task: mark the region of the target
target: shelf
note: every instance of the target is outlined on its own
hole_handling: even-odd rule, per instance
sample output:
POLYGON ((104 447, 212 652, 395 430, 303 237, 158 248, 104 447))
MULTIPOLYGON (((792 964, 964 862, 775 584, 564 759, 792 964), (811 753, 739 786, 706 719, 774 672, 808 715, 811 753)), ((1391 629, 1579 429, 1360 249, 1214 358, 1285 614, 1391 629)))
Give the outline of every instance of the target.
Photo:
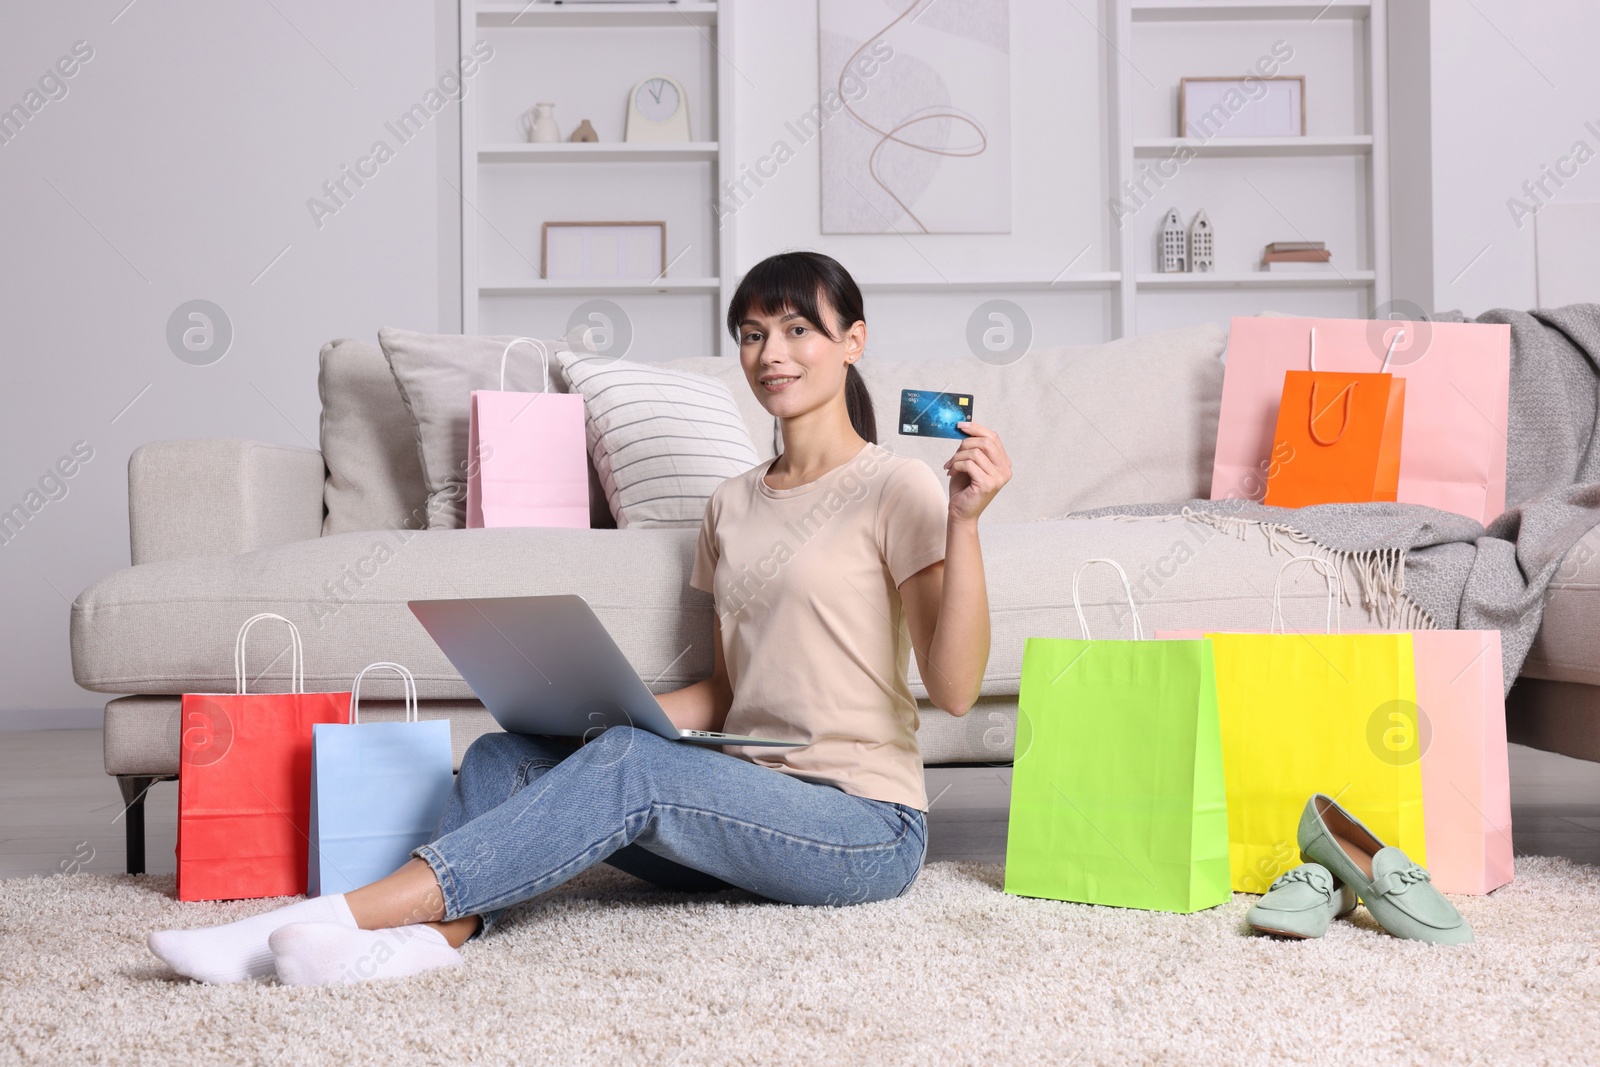
POLYGON ((1303 137, 1215 138, 1205 141, 1182 138, 1139 139, 1134 142, 1134 156, 1139 157, 1169 157, 1185 146, 1201 157, 1225 157, 1324 156, 1371 153, 1373 142, 1371 135, 1333 137, 1303 137))
POLYGON ((1362 0, 1340 0, 1330 3, 1325 0, 1309 0, 1302 2, 1279 0, 1234 0, 1217 3, 1186 3, 1181 0, 1132 0, 1131 19, 1137 22, 1256 20, 1290 20, 1365 19, 1370 15, 1371 4, 1362 0))
POLYGON ((1115 286, 1121 277, 1117 272, 1065 274, 1055 279, 1039 277, 1007 278, 1003 277, 983 278, 954 278, 858 279, 858 286, 863 292, 892 293, 925 293, 955 291, 978 292, 1033 291, 1060 291, 1110 288, 1115 286))
POLYGON ((477 9, 477 25, 482 26, 519 27, 594 27, 715 26, 717 19, 717 3, 708 2, 640 3, 552 3, 547 0, 533 2, 480 4, 477 9))
POLYGON ((484 145, 478 151, 479 161, 485 163, 536 163, 559 162, 604 163, 636 162, 716 162, 719 147, 715 142, 652 143, 648 142, 584 143, 565 142, 542 144, 510 142, 484 145))
POLYGON ((478 291, 481 296, 518 296, 673 293, 715 294, 719 293, 719 278, 666 278, 655 281, 632 280, 618 281, 591 280, 573 281, 547 281, 537 280, 505 285, 481 285, 478 291))
POLYGON ((1374 284, 1375 272, 1368 270, 1329 270, 1325 272, 1293 272, 1275 273, 1263 271, 1238 274, 1222 274, 1206 272, 1141 273, 1137 278, 1137 285, 1142 288, 1158 289, 1301 288, 1365 288, 1374 284))

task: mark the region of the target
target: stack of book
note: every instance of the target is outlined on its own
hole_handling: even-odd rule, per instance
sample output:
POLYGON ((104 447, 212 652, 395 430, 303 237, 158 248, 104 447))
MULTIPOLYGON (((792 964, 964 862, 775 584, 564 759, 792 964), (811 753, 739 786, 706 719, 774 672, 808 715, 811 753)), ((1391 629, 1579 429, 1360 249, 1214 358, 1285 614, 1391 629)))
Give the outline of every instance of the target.
POLYGON ((1324 271, 1331 269, 1330 255, 1322 241, 1281 241, 1267 244, 1262 259, 1262 270, 1274 272, 1324 271))

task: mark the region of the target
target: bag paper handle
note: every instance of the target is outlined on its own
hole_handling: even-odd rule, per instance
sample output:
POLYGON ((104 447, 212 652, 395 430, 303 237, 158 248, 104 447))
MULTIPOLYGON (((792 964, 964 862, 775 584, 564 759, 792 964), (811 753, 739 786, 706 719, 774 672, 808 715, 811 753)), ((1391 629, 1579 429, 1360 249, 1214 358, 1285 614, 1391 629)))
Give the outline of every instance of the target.
POLYGON ((1319 410, 1317 396, 1318 381, 1314 378, 1311 383, 1310 404, 1310 416, 1308 424, 1308 434, 1316 444, 1327 447, 1338 443, 1347 431, 1350 423, 1354 392, 1359 382, 1355 380, 1348 382, 1337 397, 1324 408, 1319 410), (1343 419, 1339 433, 1330 439, 1325 439, 1319 436, 1316 427, 1317 418, 1335 405, 1342 396, 1344 403, 1343 419))
POLYGON ((1341 601, 1342 583, 1336 567, 1330 561, 1318 556, 1304 555, 1291 558, 1281 567, 1274 585, 1272 618, 1269 624, 1269 633, 1287 632, 1286 622, 1282 613, 1281 598, 1281 582, 1288 569, 1296 563, 1309 562, 1326 577, 1328 588, 1328 602, 1325 629, 1328 634, 1342 633, 1341 601), (1283 631, 1277 629, 1281 624, 1283 631))
POLYGON ((541 356, 543 368, 543 392, 550 393, 549 365, 549 355, 547 346, 543 341, 528 337, 518 337, 511 341, 506 347, 502 354, 499 376, 499 391, 505 391, 505 377, 507 358, 511 349, 518 344, 525 343, 536 347, 541 356))
POLYGON ((1130 581, 1123 567, 1114 560, 1106 558, 1091 558, 1081 563, 1074 573, 1072 591, 1073 601, 1083 638, 1087 640, 1091 639, 1088 625, 1080 597, 1080 581, 1082 573, 1087 566, 1097 563, 1108 564, 1116 570, 1121 579, 1129 604, 1133 620, 1134 640, 1144 640, 1144 634, 1141 620, 1138 614, 1130 581))
POLYGON ((277 620, 286 624, 290 629, 292 650, 290 692, 304 694, 304 664, 303 649, 300 632, 293 622, 278 614, 268 612, 258 614, 247 620, 241 627, 236 638, 235 657, 236 693, 243 696, 247 694, 246 671, 246 642, 248 633, 254 624, 265 619, 277 620))
MULTIPOLYGON (((1395 349, 1405 336, 1405 331, 1403 327, 1396 331, 1389 344, 1382 364, 1379 373, 1386 373, 1395 349)), ((1309 369, 1314 372, 1316 368, 1315 364, 1316 346, 1315 327, 1310 327, 1310 346, 1309 369)))
POLYGON ((417 689, 413 676, 405 666, 396 663, 384 661, 370 664, 362 669, 355 679, 351 692, 349 713, 351 725, 359 725, 359 713, 360 691, 363 678, 369 672, 376 669, 392 670, 400 675, 404 684, 405 696, 406 722, 414 723, 419 721, 419 711, 417 689))

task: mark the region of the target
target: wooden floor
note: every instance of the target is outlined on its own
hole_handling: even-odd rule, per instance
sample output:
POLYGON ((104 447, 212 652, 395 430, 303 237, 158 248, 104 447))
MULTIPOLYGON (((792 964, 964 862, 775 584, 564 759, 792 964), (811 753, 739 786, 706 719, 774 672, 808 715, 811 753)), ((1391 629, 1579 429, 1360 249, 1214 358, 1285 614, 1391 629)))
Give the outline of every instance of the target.
MULTIPOLYGON (((59 872, 118 873, 124 866, 122 804, 116 782, 104 774, 98 729, 0 733, 0 878, 59 872)), ((1600 765, 1512 746, 1510 759, 1515 847, 1518 854, 1557 855, 1600 866, 1600 765)), ((1008 767, 930 767, 927 772, 930 832, 929 860, 1004 860, 1010 776, 1008 767)), ((158 783, 147 797, 147 869, 152 873, 171 873, 175 867, 176 783, 158 783)))

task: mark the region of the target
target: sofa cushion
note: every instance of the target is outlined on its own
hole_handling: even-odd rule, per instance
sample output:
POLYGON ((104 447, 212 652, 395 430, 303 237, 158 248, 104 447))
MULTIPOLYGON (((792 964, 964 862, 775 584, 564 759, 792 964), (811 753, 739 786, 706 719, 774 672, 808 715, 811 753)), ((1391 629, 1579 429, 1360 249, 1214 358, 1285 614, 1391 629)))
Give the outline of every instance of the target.
POLYGON ((880 442, 898 454, 917 456, 944 479, 943 465, 960 443, 949 439, 922 439, 897 433, 901 389, 961 391, 972 396, 975 421, 998 431, 1012 461, 1013 478, 981 517, 994 524, 1058 517, 1072 511, 1140 502, 1169 502, 1208 497, 1220 406, 1226 333, 1211 323, 1095 345, 1033 349, 1015 363, 998 367, 974 358, 904 361, 878 360, 869 353, 859 364, 873 403, 880 442))
MULTIPOLYGON (((361 667, 384 659, 410 667, 424 699, 467 699, 471 691, 405 605, 408 599, 578 593, 587 599, 629 660, 659 693, 710 676, 713 598, 688 584, 697 533, 694 529, 587 530, 560 528, 508 528, 468 530, 397 530, 334 535, 234 556, 169 561, 125 569, 102 578, 79 595, 70 612, 74 678, 87 689, 119 695, 232 691, 234 633, 254 612, 275 611, 295 621, 303 632, 307 690, 346 690, 361 667)), ((1270 621, 1272 583, 1287 557, 1256 529, 1242 538, 1189 519, 1105 519, 995 524, 984 529, 983 551, 992 618, 991 651, 982 694, 1016 696, 1025 637, 1078 635, 1069 591, 1074 566, 1090 556, 1117 558, 1131 575, 1146 629, 1260 629, 1270 621)), ((1105 567, 1084 576, 1085 602, 1097 637, 1128 633, 1120 586, 1105 567)), ((1321 628, 1322 581, 1298 567, 1286 582, 1286 612, 1291 628, 1321 628)), ((1345 630, 1377 629, 1372 613, 1353 605, 1344 611, 1345 630)), ((286 657, 263 676, 263 691, 286 689, 286 657)), ((375 698, 398 698, 399 679, 371 678, 375 698)), ((926 697, 913 657, 909 677, 914 696, 926 697)), ((1348 588, 1358 588, 1354 569, 1347 570, 1348 588)))
POLYGON ((1581 539, 1568 551, 1546 591, 1541 624, 1522 669, 1523 676, 1547 681, 1581 683, 1600 686, 1600 528, 1596 528, 1581 539))
POLYGON ((556 357, 570 386, 584 395, 586 444, 618 528, 657 527, 699 527, 708 499, 720 483, 757 465, 757 456, 742 417, 727 386, 719 379, 656 363, 640 363, 583 353, 561 352, 556 357))
POLYGON ((426 489, 421 469, 414 423, 382 350, 373 344, 343 338, 325 344, 320 352, 318 385, 321 404, 320 447, 327 470, 324 493, 323 535, 401 527, 426 527, 426 489))
MULTIPOLYGON (((458 529, 464 527, 470 391, 501 388, 501 359, 514 336, 433 335, 384 327, 379 332, 379 341, 411 418, 426 489, 427 529, 458 529)), ((540 392, 545 388, 545 362, 533 346, 519 345, 505 359, 504 388, 509 391, 540 392)), ((566 341, 544 341, 549 353, 549 386, 552 391, 562 391, 553 353, 566 346, 566 341)))

